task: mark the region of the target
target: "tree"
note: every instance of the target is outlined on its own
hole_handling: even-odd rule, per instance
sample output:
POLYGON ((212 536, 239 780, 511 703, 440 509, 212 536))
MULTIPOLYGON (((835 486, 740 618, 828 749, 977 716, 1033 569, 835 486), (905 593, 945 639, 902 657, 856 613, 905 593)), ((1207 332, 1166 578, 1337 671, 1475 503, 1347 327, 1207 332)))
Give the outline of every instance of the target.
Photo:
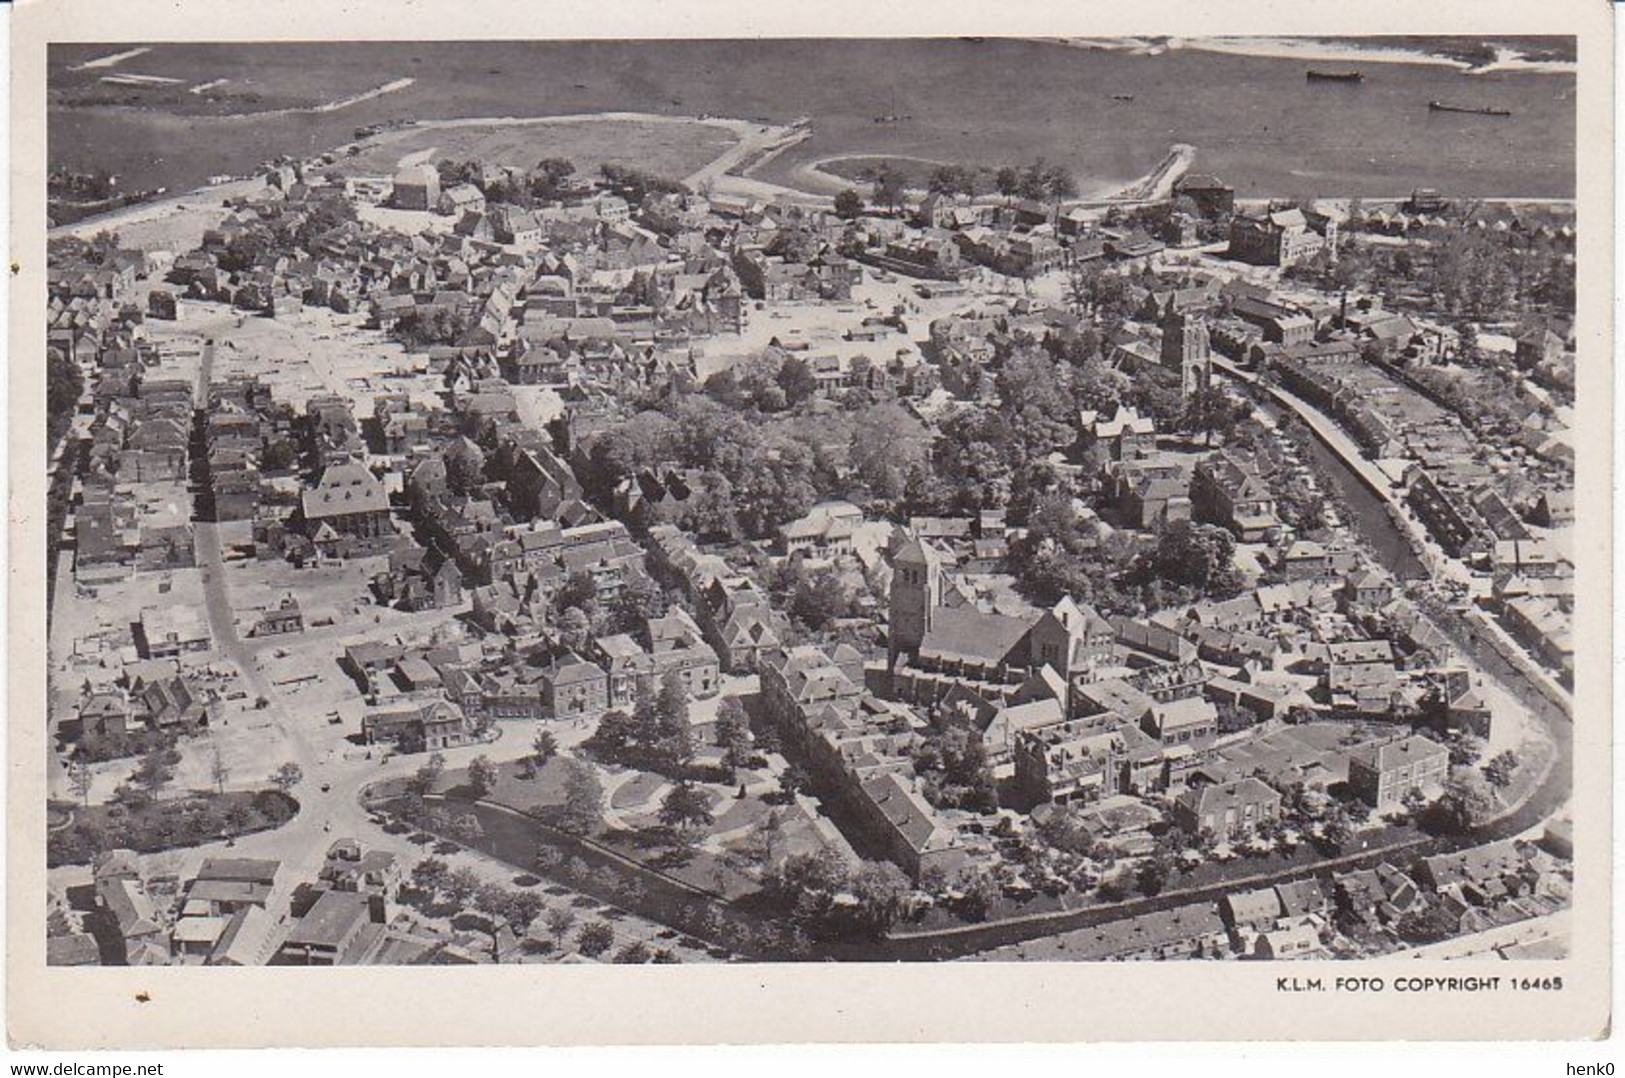
POLYGON ((654 702, 654 707, 658 732, 663 741, 688 734, 690 729, 690 716, 689 695, 681 673, 675 669, 666 671, 661 680, 660 688, 654 702))
POLYGON ((661 823, 683 832, 698 830, 710 826, 714 818, 711 811, 709 796, 688 782, 679 782, 671 788, 663 799, 657 816, 661 823))
POLYGON ((449 158, 438 161, 436 167, 441 187, 447 188, 461 184, 473 182, 478 173, 477 164, 469 161, 457 161, 449 158))
MULTIPOLYGON (((1482 756, 1483 746, 1479 739, 1463 732, 1459 732, 1450 738, 1447 746, 1450 758, 1450 766, 1454 769, 1463 769, 1473 767, 1482 756)), ((1443 696, 1437 689, 1430 689, 1423 703, 1423 713, 1442 712, 1447 706, 1443 696)))
POLYGON ((441 886, 451 901, 459 905, 464 905, 475 895, 481 884, 479 877, 470 867, 462 866, 448 873, 441 886))
POLYGON ((288 470, 298 463, 298 450, 290 439, 279 437, 267 440, 260 456, 260 465, 263 470, 272 472, 288 470))
POLYGON ((592 576, 584 571, 578 570, 569 576, 554 597, 555 608, 562 611, 575 606, 585 612, 597 610, 597 585, 592 576))
POLYGON ((517 891, 510 894, 508 906, 508 918, 518 932, 524 932, 547 908, 546 902, 538 895, 530 891, 517 891))
POLYGON ((1142 862, 1135 874, 1135 885, 1146 897, 1154 897, 1162 891, 1171 873, 1172 861, 1166 853, 1159 853, 1142 862))
POLYGON ((624 195, 631 204, 640 204, 648 193, 686 193, 687 189, 682 183, 616 163, 605 163, 600 166, 600 172, 608 183, 624 195))
POLYGON ((1403 940, 1417 946, 1439 942, 1456 936, 1460 930, 1460 920, 1454 917, 1440 903, 1429 903, 1425 908, 1407 913, 1396 922, 1395 929, 1403 940))
POLYGON ((764 869, 774 864, 784 839, 782 810, 772 809, 755 827, 740 848, 739 853, 744 862, 764 869))
POLYGON ((864 208, 864 200, 856 189, 847 188, 838 193, 834 199, 834 211, 837 216, 843 219, 852 220, 862 215, 864 208))
POLYGON ((399 819, 420 826, 428 815, 428 808, 426 800, 420 792, 409 787, 401 798, 396 807, 395 812, 399 819))
POLYGON ((1353 834, 1350 818, 1346 810, 1339 806, 1335 806, 1328 813, 1321 824, 1321 837, 1326 847, 1333 853, 1340 853, 1353 834))
POLYGON ((507 889, 493 882, 481 882, 474 895, 474 905, 476 909, 500 921, 509 920, 512 907, 512 895, 507 889))
POLYGON ((976 193, 977 180, 976 173, 962 165, 946 164, 934 168, 927 181, 928 190, 934 193, 949 195, 972 195, 976 193))
POLYGON ((1057 202, 1077 196, 1077 186, 1075 178, 1069 169, 1059 164, 1045 163, 1041 159, 1032 167, 1037 178, 1039 193, 1038 197, 1046 201, 1057 202))
POLYGON ((596 829, 602 822, 604 795, 602 786, 592 768, 577 760, 569 760, 566 764, 568 770, 564 781, 565 799, 559 821, 561 828, 573 834, 584 835, 596 829))
POLYGON ((545 924, 550 934, 554 936, 557 943, 561 946, 565 937, 576 922, 576 915, 573 909, 567 906, 557 906, 548 909, 545 915, 545 924))
POLYGON ((217 792, 223 795, 224 787, 230 776, 230 770, 223 757, 218 747, 216 746, 211 764, 211 778, 216 786, 217 792))
POLYGON ((892 403, 880 403, 865 408, 855 417, 848 446, 848 464, 876 499, 895 501, 904 495, 911 470, 926 463, 928 441, 917 419, 900 406, 892 403))
POLYGON ((613 758, 626 750, 636 739, 636 721, 624 711, 616 709, 605 713, 600 719, 591 739, 591 744, 594 749, 607 757, 613 758))
POLYGON ((1071 371, 1056 362, 1041 349, 1023 348, 1008 358, 998 372, 994 383, 1000 402, 998 421, 1007 428, 1015 455, 1012 464, 1042 458, 1057 450, 1068 447, 1076 438, 1077 402, 1070 385, 1071 371))
POLYGON ((444 455, 447 483, 452 492, 461 495, 467 495, 478 489, 485 481, 486 458, 484 453, 473 440, 463 437, 454 441, 444 455))
POLYGON ((804 770, 794 763, 787 765, 779 777, 779 783, 781 794, 785 801, 793 801, 797 793, 806 788, 808 784, 808 778, 804 770))
POLYGON ((626 633, 635 631, 649 620, 666 614, 668 607, 667 595, 654 580, 646 578, 636 578, 625 584, 612 603, 611 610, 615 631, 626 633))
POLYGON ((68 763, 67 772, 70 786, 83 803, 88 806, 89 802, 89 794, 94 782, 93 770, 88 762, 82 758, 76 757, 68 763))
POLYGON ((468 772, 469 784, 476 799, 483 798, 495 788, 500 776, 497 766, 486 755, 480 755, 471 761, 468 772))
POLYGON ((419 861, 414 867, 411 874, 411 881, 416 888, 432 896, 436 894, 446 885, 450 872, 447 863, 440 859, 431 857, 419 861))
POLYGON ((1191 432, 1203 434, 1206 444, 1211 445, 1213 436, 1216 432, 1225 437, 1229 436, 1246 410, 1220 387, 1211 385, 1193 392, 1186 400, 1180 419, 1180 427, 1191 432))
POLYGON ((816 850, 791 854, 777 865, 769 865, 762 875, 762 891, 771 902, 782 909, 792 911, 799 920, 816 925, 828 915, 834 904, 834 897, 848 887, 847 868, 840 856, 830 848, 821 846, 816 850))
POLYGON ((391 337, 411 345, 453 344, 463 335, 464 327, 462 319, 456 312, 440 308, 424 313, 413 311, 406 314, 396 321, 391 329, 391 337))
POLYGON ((783 390, 787 404, 793 407, 811 399, 816 393, 818 386, 816 377, 809 364, 799 356, 791 355, 782 362, 774 381, 783 390))
POLYGON ((592 636, 592 626, 590 618, 580 607, 570 606, 564 610, 558 621, 557 630, 559 643, 564 647, 578 654, 584 651, 592 636))
POLYGON ((835 619, 846 615, 851 605, 851 593, 841 575, 832 568, 822 568, 810 573, 803 572, 798 565, 794 570, 795 582, 790 594, 788 606, 793 619, 813 632, 824 631, 835 619))
POLYGON ((646 887, 642 881, 634 876, 626 876, 618 881, 615 885, 615 893, 626 904, 633 907, 646 895, 646 887))
POLYGON ((271 783, 284 793, 288 793, 302 781, 303 777, 302 768, 295 762, 289 761, 280 766, 270 777, 271 783))
POLYGON ((1041 156, 1020 170, 1017 193, 1024 199, 1039 201, 1047 197, 1048 191, 1046 182, 1048 166, 1041 156))
POLYGON ((715 744, 724 750, 723 759, 726 765, 733 768, 742 767, 749 756, 750 738, 747 713, 743 704, 736 696, 726 696, 719 702, 715 727, 715 744))
POLYGON ((998 193, 1008 199, 1013 196, 1020 190, 1021 184, 1020 175, 1014 167, 1006 166, 996 170, 994 181, 994 186, 998 193))
POLYGON ((1235 543, 1230 533, 1218 526, 1178 520, 1161 532, 1153 559, 1153 565, 1156 575, 1173 583, 1191 586, 1208 594, 1233 590, 1235 583, 1233 565, 1235 543))
POLYGON ((1475 367, 1481 365, 1482 355, 1477 325, 1470 321, 1464 321, 1461 326, 1458 335, 1457 361, 1464 367, 1475 367))
POLYGON ((908 879, 897 866, 889 862, 866 862, 850 878, 850 889, 858 904, 859 917, 863 927, 877 937, 892 926, 902 911, 903 902, 912 888, 908 879))
POLYGON ((613 962, 617 964, 643 964, 651 961, 651 951, 647 944, 642 941, 631 941, 622 947, 614 956, 613 962))
POLYGON ((142 757, 131 777, 131 781, 149 797, 155 799, 160 791, 173 779, 173 758, 174 750, 165 748, 155 748, 142 757))
POLYGON ((893 213, 900 209, 906 196, 906 178, 903 174, 888 163, 883 163, 873 174, 873 202, 887 206, 893 213))
POLYGON ((1479 827, 1494 815, 1498 808, 1499 802, 1494 790, 1484 776, 1474 771, 1467 771, 1451 779, 1446 783, 1444 792, 1428 813, 1428 821, 1436 830, 1461 835, 1479 827))
POLYGON ((1492 787, 1501 788, 1509 786, 1520 765, 1519 758, 1514 750, 1508 749, 1500 753, 1489 761, 1483 768, 1484 776, 1492 787))
POLYGON ((547 762, 558 755, 559 749, 557 738, 551 730, 542 728, 537 731, 532 743, 533 753, 533 760, 538 768, 544 767, 547 762))
POLYGON ((531 192, 536 199, 551 200, 559 196, 561 183, 576 171, 574 164, 566 158, 547 158, 538 162, 530 174, 531 192))
POLYGON ((953 884, 959 895, 957 906, 969 920, 984 920, 1000 895, 1000 889, 992 874, 984 869, 963 871, 953 884))
POLYGON ((594 921, 581 926, 576 938, 577 950, 584 956, 595 957, 607 951, 613 943, 614 937, 612 927, 603 921, 594 921))
POLYGON ((415 772, 408 787, 421 795, 431 792, 445 771, 445 759, 442 753, 436 752, 430 756, 429 760, 415 772))
POLYGON ((928 778, 926 796, 934 803, 946 808, 958 808, 986 813, 997 809, 997 790, 982 740, 963 726, 954 726, 940 735, 926 739, 916 748, 914 762, 916 771, 928 778))

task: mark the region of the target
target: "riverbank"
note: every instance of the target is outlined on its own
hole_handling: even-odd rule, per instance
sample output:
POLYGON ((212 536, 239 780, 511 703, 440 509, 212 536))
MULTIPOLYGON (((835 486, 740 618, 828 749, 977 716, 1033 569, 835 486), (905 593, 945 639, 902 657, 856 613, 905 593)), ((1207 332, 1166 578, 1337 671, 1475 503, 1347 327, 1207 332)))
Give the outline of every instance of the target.
POLYGON ((1034 40, 1090 51, 1110 51, 1152 57, 1183 50, 1259 58, 1338 64, 1376 63, 1444 67, 1474 75, 1502 72, 1523 72, 1545 74, 1576 74, 1577 62, 1569 60, 1533 58, 1518 49, 1502 45, 1495 46, 1495 60, 1480 64, 1425 48, 1305 37, 1208 36, 1187 38, 1129 38, 1108 40, 1080 38, 1043 38, 1034 40))
POLYGON ((1300 60, 1310 62, 1404 64, 1442 66, 1473 75, 1517 71, 1546 74, 1576 74, 1578 65, 1573 61, 1528 59, 1518 50, 1502 46, 1496 49, 1496 59, 1488 63, 1476 63, 1423 49, 1330 41, 1310 38, 1266 37, 1204 37, 1180 40, 1171 47, 1265 58, 1300 60))

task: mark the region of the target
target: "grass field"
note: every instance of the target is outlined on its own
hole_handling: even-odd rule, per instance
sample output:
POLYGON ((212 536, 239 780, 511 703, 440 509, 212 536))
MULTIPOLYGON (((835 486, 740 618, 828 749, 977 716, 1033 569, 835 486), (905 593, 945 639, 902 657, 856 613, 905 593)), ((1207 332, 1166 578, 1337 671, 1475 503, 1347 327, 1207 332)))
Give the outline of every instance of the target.
MULTIPOLYGON (((837 157, 816 163, 819 171, 861 183, 867 183, 869 177, 883 166, 902 176, 909 187, 922 187, 937 162, 919 157, 893 155, 863 155, 837 157)), ((985 170, 979 181, 986 187, 991 187, 991 173, 985 170)))
POLYGON ((344 159, 339 166, 346 174, 373 175, 392 173, 403 159, 419 153, 434 163, 443 159, 478 160, 528 167, 548 156, 571 159, 579 172, 590 173, 606 162, 623 164, 662 176, 679 179, 699 169, 733 144, 733 136, 721 127, 695 122, 661 122, 626 120, 593 120, 587 121, 415 127, 387 133, 369 142, 358 155, 344 159))

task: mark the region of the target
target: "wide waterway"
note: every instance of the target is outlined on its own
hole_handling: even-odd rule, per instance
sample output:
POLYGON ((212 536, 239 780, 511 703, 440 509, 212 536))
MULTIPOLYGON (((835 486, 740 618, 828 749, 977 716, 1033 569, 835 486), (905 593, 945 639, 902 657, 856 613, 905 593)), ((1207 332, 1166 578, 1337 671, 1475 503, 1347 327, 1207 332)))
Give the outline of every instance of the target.
POLYGON ((1574 76, 1516 71, 1471 76, 1441 65, 1355 62, 1338 65, 1180 49, 1152 56, 1022 40, 848 40, 158 45, 113 67, 71 72, 72 66, 115 50, 105 46, 58 46, 50 54, 51 85, 86 92, 128 93, 102 78, 135 75, 174 79, 170 103, 151 108, 53 106, 49 115, 49 162, 79 170, 101 167, 120 174, 122 188, 192 189, 216 173, 242 174, 276 153, 307 154, 341 144, 357 126, 402 118, 549 115, 617 110, 813 122, 813 136, 760 169, 759 178, 786 183, 805 164, 840 154, 892 154, 991 166, 1043 157, 1069 165, 1086 194, 1143 176, 1176 141, 1197 146, 1196 171, 1217 173, 1244 197, 1323 195, 1395 196, 1428 185, 1455 195, 1570 198, 1574 192, 1574 76), (263 109, 297 108, 342 99, 406 78, 412 85, 332 112, 233 117, 178 115, 204 108, 187 90, 223 78, 223 89, 260 94, 263 109), (1361 85, 1306 82, 1307 66, 1358 68, 1366 75, 1361 85), (1505 119, 1428 111, 1432 99, 1512 110, 1505 119))

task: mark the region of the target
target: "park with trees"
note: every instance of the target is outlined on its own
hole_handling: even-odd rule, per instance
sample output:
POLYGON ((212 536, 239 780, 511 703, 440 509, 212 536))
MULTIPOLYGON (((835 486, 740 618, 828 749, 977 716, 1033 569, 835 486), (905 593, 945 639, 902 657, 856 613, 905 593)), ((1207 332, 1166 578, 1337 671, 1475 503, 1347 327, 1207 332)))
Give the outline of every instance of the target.
POLYGON ((181 796, 165 796, 173 782, 176 758, 171 750, 156 749, 141 758, 129 781, 106 803, 69 806, 72 821, 47 833, 47 865, 87 864, 99 853, 122 848, 145 854, 188 847, 273 829, 290 821, 298 812, 298 802, 281 783, 255 790, 223 790, 224 776, 215 773, 216 789, 185 791, 181 796))

